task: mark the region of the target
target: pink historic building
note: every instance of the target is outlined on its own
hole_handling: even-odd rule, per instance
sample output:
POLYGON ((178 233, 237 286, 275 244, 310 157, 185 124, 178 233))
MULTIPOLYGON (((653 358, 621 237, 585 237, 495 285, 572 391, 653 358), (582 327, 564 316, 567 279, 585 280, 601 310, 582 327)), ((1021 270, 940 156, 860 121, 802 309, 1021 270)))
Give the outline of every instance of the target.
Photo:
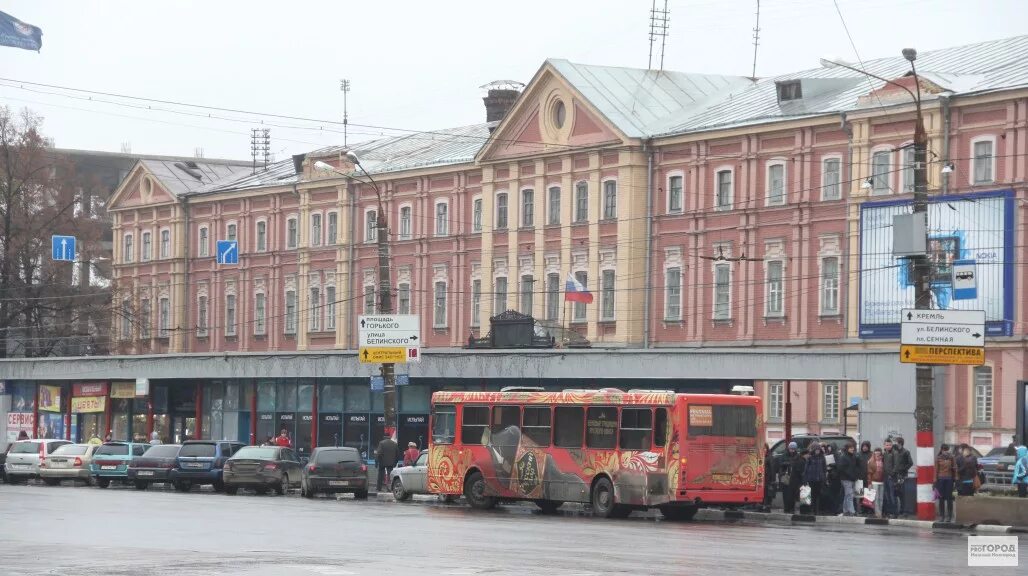
MULTIPOLYGON (((906 91, 843 69, 816 68, 768 79, 604 67, 548 59, 520 94, 494 90, 486 99, 490 122, 472 126, 386 138, 350 147, 375 180, 383 198, 338 147, 313 151, 257 171, 186 162, 140 161, 111 200, 115 245, 115 348, 126 354, 354 349, 356 316, 376 310, 377 234, 389 233, 395 312, 420 314, 425 347, 457 347, 487 332, 490 317, 510 308, 531 315, 551 327, 567 326, 601 348, 731 346, 898 348, 898 312, 913 300, 905 265, 891 256, 891 215, 910 210, 914 105, 906 91), (596 296, 592 305, 565 305, 562 292, 569 273, 596 296), (217 264, 217 240, 238 240, 239 264, 217 264), (318 161, 333 165, 335 173, 314 170, 318 161), (384 209, 388 230, 376 226, 384 209)), ((921 92, 929 139, 930 228, 935 306, 987 309, 987 365, 944 369, 946 438, 986 447, 1008 440, 1014 426, 1014 384, 1028 378, 1025 361, 1028 315, 1021 297, 1028 271, 1024 264, 1028 135, 1028 36, 920 54, 920 86, 909 75, 909 64, 899 56, 867 61, 867 70, 921 92), (954 259, 975 259, 980 269, 977 301, 955 301, 946 274, 954 259)), ((791 384, 795 432, 854 432, 852 405, 887 401, 868 397, 863 382, 820 381, 814 373, 791 384)), ((765 400, 770 438, 781 438, 785 383, 756 382, 765 400)))

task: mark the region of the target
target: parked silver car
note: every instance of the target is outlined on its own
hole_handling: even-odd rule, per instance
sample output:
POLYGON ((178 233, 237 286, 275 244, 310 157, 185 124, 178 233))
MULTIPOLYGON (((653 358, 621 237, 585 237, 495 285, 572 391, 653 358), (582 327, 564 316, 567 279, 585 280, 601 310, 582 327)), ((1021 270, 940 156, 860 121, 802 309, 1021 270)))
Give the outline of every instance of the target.
POLYGON ((428 450, 423 450, 415 463, 411 466, 399 466, 393 469, 390 475, 389 485, 396 501, 403 501, 410 499, 412 494, 423 494, 428 493, 427 483, 428 461, 428 450))
POLYGON ((31 478, 39 477, 40 462, 46 459, 61 446, 72 443, 70 441, 55 439, 37 439, 33 440, 21 440, 14 443, 9 451, 5 465, 7 480, 9 484, 25 483, 31 478))
POLYGON ((90 473, 90 465, 94 452, 99 446, 91 444, 66 444, 57 448, 47 459, 40 463, 39 470, 39 476, 47 485, 56 486, 63 480, 68 479, 84 482, 88 485, 93 483, 90 473))

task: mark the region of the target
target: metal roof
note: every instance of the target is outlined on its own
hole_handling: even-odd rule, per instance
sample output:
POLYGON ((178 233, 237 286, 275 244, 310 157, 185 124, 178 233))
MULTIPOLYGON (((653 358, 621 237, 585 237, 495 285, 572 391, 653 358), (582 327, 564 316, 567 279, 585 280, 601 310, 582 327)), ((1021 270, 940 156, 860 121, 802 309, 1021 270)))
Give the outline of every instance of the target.
MULTIPOLYGON (((348 148, 357 155, 365 169, 372 174, 394 172, 434 166, 470 163, 489 138, 489 128, 495 126, 498 122, 491 122, 435 131, 417 132, 359 143, 348 148)), ((334 147, 317 151, 313 154, 328 154, 345 152, 345 147, 334 147)))
POLYGON ((201 160, 163 160, 144 158, 139 160, 160 182, 164 188, 174 195, 179 196, 197 191, 217 181, 222 181, 235 178, 250 171, 251 167, 242 163, 233 165, 220 162, 205 162, 201 160))

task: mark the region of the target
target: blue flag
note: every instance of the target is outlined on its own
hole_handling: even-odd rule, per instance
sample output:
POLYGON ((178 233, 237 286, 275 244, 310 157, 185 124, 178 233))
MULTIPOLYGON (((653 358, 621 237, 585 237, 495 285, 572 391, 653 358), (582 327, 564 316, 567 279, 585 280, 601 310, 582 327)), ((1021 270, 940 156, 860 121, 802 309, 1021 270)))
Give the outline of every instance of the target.
POLYGON ((4 12, 0 12, 0 46, 4 46, 39 51, 42 45, 42 32, 40 28, 29 24, 24 23, 4 12))

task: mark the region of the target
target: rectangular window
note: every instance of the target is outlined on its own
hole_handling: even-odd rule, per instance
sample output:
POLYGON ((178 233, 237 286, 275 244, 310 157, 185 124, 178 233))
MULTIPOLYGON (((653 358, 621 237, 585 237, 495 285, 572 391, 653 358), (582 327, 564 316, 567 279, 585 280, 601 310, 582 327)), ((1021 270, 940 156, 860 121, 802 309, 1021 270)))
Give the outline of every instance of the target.
POLYGON ((437 405, 433 407, 432 420, 432 439, 434 444, 453 444, 455 435, 456 406, 452 405, 437 405))
POLYGON ((502 193, 496 195, 496 229, 501 230, 505 230, 508 225, 508 218, 507 193, 502 193))
POLYGON ((616 447, 617 443, 618 419, 618 409, 614 407, 589 407, 587 411, 586 426, 586 447, 597 449, 611 449, 616 447))
POLYGON ((666 276, 665 291, 665 319, 672 320, 681 320, 681 269, 676 267, 666 269, 665 276, 666 276))
MULTIPOLYGON (((573 320, 579 322, 586 321, 586 304, 583 302, 575 302, 573 308, 573 320)), ((588 274, 584 271, 579 271, 574 274, 575 278, 580 282, 584 289, 588 289, 588 274)))
POLYGON ((522 226, 527 228, 534 226, 534 191, 531 189, 522 190, 522 226))
POLYGON ((236 334, 236 295, 227 295, 226 298, 225 327, 225 334, 231 336, 236 334))
POLYGON ((576 185, 575 202, 575 222, 579 223, 588 221, 588 184, 585 182, 581 182, 576 185))
POLYGON ((822 259, 821 278, 821 315, 834 315, 839 313, 839 257, 829 257, 822 259))
POLYGON ((780 261, 772 261, 767 263, 766 278, 766 292, 765 297, 766 301, 765 316, 780 316, 783 312, 784 295, 783 272, 783 263, 780 261))
POLYGON ((447 325, 447 286, 446 282, 435 282, 434 288, 433 328, 445 328, 447 325))
POLYGON ((365 213, 366 227, 366 233, 365 238, 366 242, 373 242, 377 241, 377 211, 369 211, 365 213))
POLYGON ((285 292, 285 323, 284 332, 287 334, 296 334, 296 323, 297 319, 296 314, 296 292, 291 290, 285 292))
POLYGON ((781 164, 768 166, 768 197, 767 201, 768 205, 780 205, 785 203, 785 166, 781 164))
POLYGON ((733 197, 733 175, 731 170, 723 170, 716 173, 716 189, 715 210, 730 210, 732 206, 733 197))
POLYGON ((552 273, 547 275, 546 285, 547 303, 546 320, 555 321, 558 319, 560 310, 560 274, 552 273))
POLYGON ((974 368, 973 372, 974 378, 974 407, 975 423, 991 424, 993 419, 993 374, 991 366, 980 366, 974 368))
POLYGON ((890 155, 890 151, 881 151, 873 154, 872 159, 872 192, 876 194, 888 193, 889 189, 890 155))
POLYGON ((601 320, 615 320, 615 270, 603 270, 601 276, 601 320))
POLYGON ((582 448, 584 436, 584 411, 583 407, 557 406, 554 411, 554 419, 553 442, 556 447, 567 448, 582 448))
POLYGON ((313 332, 320 331, 321 303, 321 294, 319 288, 314 287, 309 289, 309 295, 310 299, 308 305, 309 316, 308 319, 308 330, 313 332))
POLYGON ((533 303, 534 277, 530 275, 525 275, 521 277, 520 309, 523 314, 528 315, 532 315, 533 303))
POLYGON ((840 384, 837 382, 823 382, 823 406, 822 408, 823 420, 827 422, 836 422, 839 418, 840 390, 840 384))
POLYGON ((398 285, 397 295, 398 293, 398 314, 410 314, 410 308, 411 304, 410 295, 410 285, 407 283, 402 283, 398 285))
POLYGON ((257 335, 264 335, 266 332, 266 297, 264 293, 257 293, 255 297, 255 310, 254 333, 257 335))
POLYGON ((327 286, 325 289, 325 318, 326 330, 333 331, 336 329, 336 311, 337 307, 336 296, 336 290, 335 286, 327 286))
POLYGON ((207 227, 201 227, 199 230, 198 252, 200 257, 205 257, 209 256, 209 232, 207 227))
POLYGON ((668 435, 668 409, 663 407, 655 409, 654 430, 654 445, 658 447, 666 447, 668 435))
POLYGON ((481 198, 475 198, 473 201, 473 221, 472 232, 482 232, 482 213, 483 207, 481 198))
POLYGON ((651 450, 653 429, 652 422, 652 411, 648 408, 623 408, 621 412, 620 438, 619 445, 622 450, 651 450))
POLYGON ((161 298, 159 301, 159 338, 168 338, 170 335, 170 302, 168 298, 161 298))
POLYGON ((198 298, 197 323, 197 336, 206 336, 208 332, 208 299, 205 295, 198 298))
POLYGON ((311 246, 320 246, 322 242, 322 214, 311 214, 311 246))
POLYGON ((710 404, 701 405, 693 404, 688 406, 687 423, 687 433, 689 438, 708 437, 720 437, 755 438, 757 434, 756 421, 757 417, 755 407, 734 405, 710 404))
POLYGON ((606 220, 612 220, 617 218, 617 181, 604 181, 604 193, 603 200, 604 204, 603 213, 603 218, 606 220))
POLYGON ((989 141, 979 141, 974 144, 973 152, 974 156, 973 176, 975 184, 984 183, 988 183, 993 181, 993 171, 992 167, 993 161, 993 142, 989 141))
POLYGON ((448 204, 444 203, 438 203, 436 206, 436 221, 435 228, 436 236, 446 236, 448 233, 448 204))
POLYGON ((161 259, 170 257, 170 230, 162 230, 160 233, 160 255, 161 259))
POLYGON ((144 232, 142 236, 142 248, 141 261, 147 261, 151 260, 152 254, 152 236, 150 232, 144 232))
POLYGON ((683 209, 683 176, 673 176, 669 178, 668 187, 668 212, 681 212, 683 209))
POLYGON ((475 327, 480 326, 481 293, 481 280, 474 280, 472 283, 472 288, 471 303, 472 307, 471 314, 471 326, 475 327))
POLYGON ((548 225, 560 225, 561 201, 561 189, 558 187, 549 187, 549 194, 548 225))
POLYGON ((147 340, 151 339, 151 304, 149 299, 141 299, 140 316, 140 335, 142 339, 147 340))
POLYGON ((908 193, 913 192, 915 187, 914 176, 915 161, 914 158, 914 151, 913 147, 907 147, 902 151, 903 165, 902 177, 903 181, 903 190, 908 193))
POLYGON ((834 159, 827 159, 823 161, 823 183, 822 198, 825 200, 837 200, 841 198, 841 191, 840 187, 841 177, 841 160, 832 158, 834 159))
POLYGON ((714 271, 715 280, 714 295, 714 319, 719 320, 731 319, 730 266, 727 264, 716 264, 714 271))
POLYGON ((232 241, 237 241, 237 224, 227 224, 227 240, 232 241))
POLYGON ((129 263, 133 262, 134 257, 133 250, 133 238, 132 234, 126 234, 123 239, 123 263, 129 263))
POLYGON ((493 314, 498 315, 507 310, 507 277, 495 277, 494 296, 494 305, 493 314))
POLYGON ((480 406, 463 406, 462 413, 461 443, 467 445, 479 445, 483 444, 483 436, 488 428, 489 420, 489 407, 480 406))
POLYGON ((519 428, 521 421, 521 410, 519 406, 494 406, 493 411, 491 429, 491 433, 495 434, 503 431, 511 426, 519 428))
POLYGON ((121 340, 130 340, 132 337, 132 316, 131 301, 127 299, 123 300, 120 313, 121 317, 121 340))
POLYGON ((549 406, 526 406, 523 410, 523 418, 521 428, 522 434, 533 442, 536 446, 543 447, 549 446, 551 442, 551 411, 549 406))
POLYGON ((287 220, 287 248, 293 249, 297 248, 298 238, 297 221, 294 217, 287 220))
POLYGON ((399 233, 400 239, 405 240, 410 239, 412 234, 411 227, 411 206, 403 206, 400 210, 400 229, 399 233))
POLYGON ((338 214, 334 212, 330 212, 328 215, 328 231, 327 244, 332 245, 337 244, 338 230, 338 214))
POLYGON ((364 315, 370 315, 375 313, 376 295, 376 290, 375 286, 369 285, 364 287, 364 315))
POLYGON ((768 382, 768 419, 780 419, 783 417, 784 393, 784 383, 780 381, 768 382))
POLYGON ((256 223, 256 250, 259 252, 264 252, 267 248, 267 223, 264 221, 260 221, 256 223))

